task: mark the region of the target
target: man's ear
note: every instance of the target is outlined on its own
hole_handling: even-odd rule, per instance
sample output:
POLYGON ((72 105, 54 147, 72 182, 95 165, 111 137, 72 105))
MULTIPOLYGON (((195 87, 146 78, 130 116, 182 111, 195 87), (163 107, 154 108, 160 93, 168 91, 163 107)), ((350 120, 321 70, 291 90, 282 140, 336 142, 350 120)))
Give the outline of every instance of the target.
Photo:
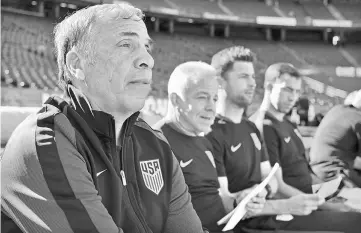
POLYGON ((266 82, 264 85, 265 90, 268 91, 272 91, 273 87, 273 82, 266 82))
POLYGON ((179 109, 180 112, 183 112, 188 110, 188 108, 187 108, 185 103, 179 95, 175 93, 171 93, 170 98, 170 100, 173 106, 177 109, 179 109))
POLYGON ((78 53, 72 49, 66 55, 66 65, 68 70, 72 76, 80 81, 84 81, 85 80, 85 76, 83 70, 83 68, 80 61, 80 57, 78 53))

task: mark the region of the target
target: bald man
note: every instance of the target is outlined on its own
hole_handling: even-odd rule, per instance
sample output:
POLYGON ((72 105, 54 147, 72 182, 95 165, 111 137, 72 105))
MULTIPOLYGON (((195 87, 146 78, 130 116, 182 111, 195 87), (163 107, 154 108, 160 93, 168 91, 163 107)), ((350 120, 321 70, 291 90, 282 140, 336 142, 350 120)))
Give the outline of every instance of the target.
MULTIPOLYGON (((226 215, 227 212, 224 207, 223 201, 230 201, 228 200, 222 200, 218 190, 219 186, 215 162, 213 156, 213 149, 211 144, 203 135, 211 130, 211 126, 215 118, 215 104, 218 98, 218 85, 215 68, 203 62, 187 62, 178 66, 171 75, 168 85, 169 100, 168 111, 166 117, 154 127, 158 129, 161 129, 169 142, 174 153, 180 164, 182 170, 192 198, 192 203, 203 225, 211 232, 222 232, 223 226, 218 226, 216 222, 226 215)), ((256 197, 248 206, 249 216, 257 213, 263 208, 264 198, 260 197, 256 197)), ((227 204, 233 205, 233 201, 227 204)))
POLYGON ((337 166, 339 166, 339 160, 341 160, 342 164, 352 181, 359 187, 361 187, 361 89, 350 94, 346 99, 344 105, 337 105, 329 111, 323 119, 315 134, 310 153, 311 164, 314 172, 318 177, 324 181, 332 180, 337 174, 337 166), (319 169, 324 167, 330 167, 330 169, 319 169), (336 170, 332 168, 336 166, 336 170))

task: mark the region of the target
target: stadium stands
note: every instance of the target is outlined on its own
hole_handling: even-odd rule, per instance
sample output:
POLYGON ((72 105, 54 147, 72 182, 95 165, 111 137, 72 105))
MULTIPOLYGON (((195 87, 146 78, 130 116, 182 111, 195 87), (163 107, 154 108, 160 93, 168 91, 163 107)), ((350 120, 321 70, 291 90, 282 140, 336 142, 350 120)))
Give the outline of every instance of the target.
POLYGON ((361 1, 357 0, 356 1, 338 0, 334 0, 333 2, 332 0, 332 4, 337 7, 337 8, 342 14, 346 19, 352 20, 361 21, 361 1))
POLYGON ((311 43, 310 42, 306 43, 306 42, 301 43, 299 42, 295 43, 289 42, 284 43, 292 49, 296 51, 299 56, 301 57, 309 64, 325 66, 351 66, 351 64, 343 57, 341 53, 338 52, 337 48, 333 47, 333 46, 315 42, 311 43))
POLYGON ((175 3, 178 8, 183 11, 192 14, 200 15, 204 13, 204 12, 208 12, 216 14, 225 14, 218 6, 216 0, 211 1, 209 0, 169 0, 174 3, 175 3))
MULTIPOLYGON (((153 54, 156 63, 153 74, 154 80, 154 95, 164 96, 166 92, 167 79, 177 64, 190 60, 199 60, 210 62, 211 56, 221 49, 234 45, 241 45, 251 48, 257 55, 256 68, 261 74, 266 66, 272 63, 283 61, 291 62, 298 67, 305 65, 326 66, 347 66, 351 65, 335 47, 321 42, 306 42, 302 40, 320 40, 317 34, 304 35, 300 32, 289 32, 286 38, 294 42, 276 42, 266 41, 263 30, 251 28, 231 28, 231 36, 227 39, 216 37, 212 38, 207 35, 207 26, 196 27, 177 25, 175 34, 149 32, 156 42, 153 54)), ((2 59, 1 80, 6 85, 28 88, 51 89, 57 87, 57 69, 53 54, 52 33, 54 24, 51 19, 36 17, 6 12, 2 11, 2 59)), ((219 6, 216 0, 151 0, 147 1, 137 0, 132 0, 131 3, 144 9, 148 9, 152 6, 159 7, 171 7, 194 14, 201 14, 206 11, 217 14, 227 14, 219 6)), ((321 1, 301 1, 301 4, 288 0, 279 0, 279 8, 288 15, 303 18, 309 16, 316 18, 333 18, 321 1)), ((223 5, 233 13, 243 17, 255 17, 259 15, 277 16, 276 12, 262 1, 246 0, 239 1, 233 0, 224 0, 223 5)), ((361 45, 346 45, 345 50, 361 64, 361 45)), ((329 76, 321 74, 313 78, 323 81, 327 84, 336 84, 343 87, 350 82, 340 83, 341 79, 330 81, 329 76)), ((352 3, 344 4, 339 1, 334 1, 335 6, 351 7, 356 15, 361 11, 357 11, 352 3)))
POLYGON ((236 0, 224 0, 223 3, 234 15, 237 15, 244 18, 254 18, 258 16, 278 16, 271 7, 267 6, 264 2, 256 0, 244 0, 240 1, 236 0))
POLYGON ((315 0, 309 1, 311 0, 306 0, 302 1, 302 4, 306 13, 311 17, 317 19, 334 19, 334 17, 332 15, 324 5, 322 0, 315 0))
POLYGON ((307 16, 307 15, 304 10, 302 5, 299 3, 294 1, 286 0, 278 0, 279 4, 279 8, 289 17, 304 18, 307 16))
POLYGON ((348 52, 349 53, 358 61, 359 65, 361 65, 361 46, 359 45, 346 44, 345 47, 345 48, 348 52))
POLYGON ((127 2, 129 2, 134 5, 138 7, 143 10, 147 10, 150 9, 151 5, 153 7, 165 7, 169 8, 170 6, 163 0, 146 0, 148 1, 140 0, 131 0, 127 2))

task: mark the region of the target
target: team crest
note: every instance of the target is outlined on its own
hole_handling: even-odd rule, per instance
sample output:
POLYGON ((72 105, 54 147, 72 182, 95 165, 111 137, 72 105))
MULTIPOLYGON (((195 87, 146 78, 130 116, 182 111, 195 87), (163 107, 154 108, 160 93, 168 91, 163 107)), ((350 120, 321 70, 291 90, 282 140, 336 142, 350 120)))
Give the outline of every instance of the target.
POLYGON ((259 140, 258 135, 257 137, 256 133, 251 133, 250 136, 252 137, 255 147, 259 150, 261 150, 261 142, 259 140))
POLYGON ((164 185, 159 159, 154 159, 156 160, 152 160, 142 161, 140 162, 140 166, 144 182, 147 188, 153 192, 157 195, 159 194, 162 189, 164 185))
POLYGON ((216 167, 213 155, 212 155, 211 151, 205 151, 206 154, 213 166, 216 167))

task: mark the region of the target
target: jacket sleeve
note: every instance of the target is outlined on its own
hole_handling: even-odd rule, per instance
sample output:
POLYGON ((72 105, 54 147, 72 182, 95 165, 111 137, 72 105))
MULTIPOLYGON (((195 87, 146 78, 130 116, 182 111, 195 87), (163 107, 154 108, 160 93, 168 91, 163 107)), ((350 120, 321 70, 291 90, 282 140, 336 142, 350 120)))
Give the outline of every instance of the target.
POLYGON ((114 222, 101 201, 90 174, 87 170, 86 163, 74 146, 75 132, 70 126, 62 130, 58 127, 67 123, 64 115, 49 116, 38 120, 32 130, 18 129, 13 135, 11 140, 7 146, 2 161, 2 180, 1 187, 2 209, 16 224, 24 232, 60 232, 64 233, 83 232, 98 232, 117 233, 124 232, 114 222))
POLYGON ((173 154, 173 175, 172 188, 171 199, 168 218, 166 224, 164 233, 182 233, 186 232, 193 233, 203 233, 202 226, 200 219, 195 211, 191 202, 191 197, 188 191, 188 188, 185 182, 183 174, 177 160, 173 154))

